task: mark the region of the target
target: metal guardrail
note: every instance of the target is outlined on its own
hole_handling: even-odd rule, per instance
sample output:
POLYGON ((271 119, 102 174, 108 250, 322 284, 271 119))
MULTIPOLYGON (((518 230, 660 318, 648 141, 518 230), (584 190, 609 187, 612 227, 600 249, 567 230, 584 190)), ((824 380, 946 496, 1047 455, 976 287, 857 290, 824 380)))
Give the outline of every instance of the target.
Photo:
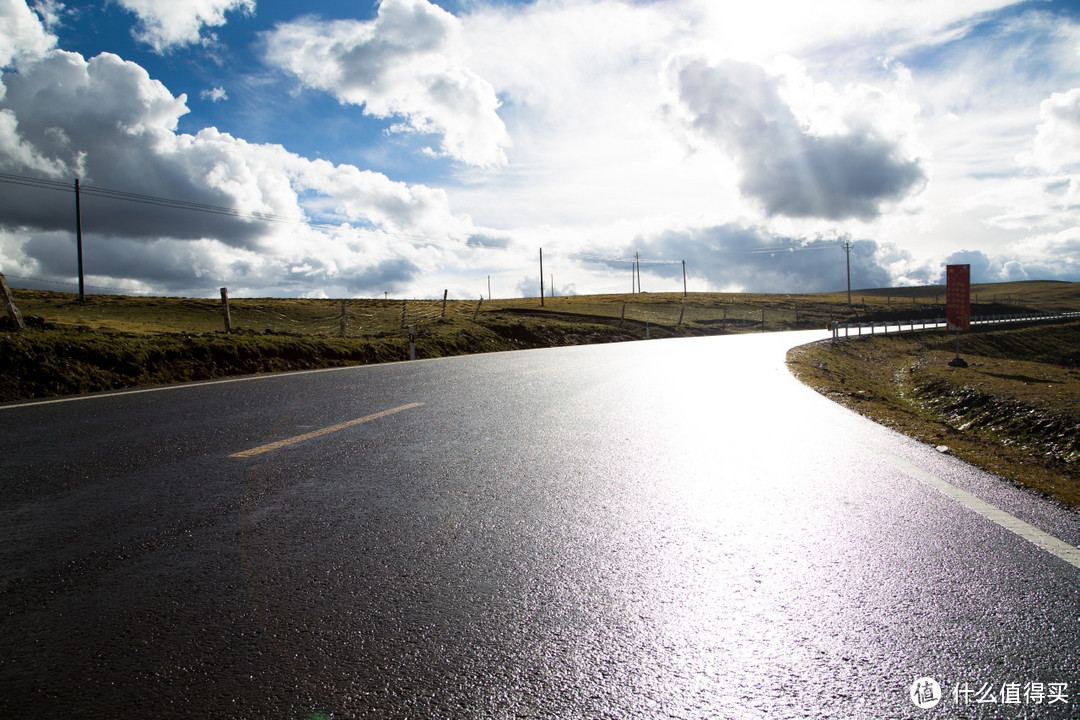
MULTIPOLYGON (((943 329, 947 327, 946 318, 922 318, 918 319, 891 321, 873 321, 854 323, 831 323, 829 327, 834 340, 842 337, 861 336, 865 334, 908 332, 919 330, 943 329), (851 331, 858 330, 857 334, 851 331)), ((989 325, 1080 318, 1080 312, 1071 312, 1049 313, 1035 312, 1037 313, 1024 313, 978 316, 970 318, 970 325, 989 325)))

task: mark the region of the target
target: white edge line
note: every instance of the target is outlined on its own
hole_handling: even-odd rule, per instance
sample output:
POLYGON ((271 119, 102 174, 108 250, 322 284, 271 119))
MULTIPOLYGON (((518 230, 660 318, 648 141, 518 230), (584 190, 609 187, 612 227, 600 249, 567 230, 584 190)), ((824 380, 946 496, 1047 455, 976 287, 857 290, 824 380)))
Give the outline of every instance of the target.
POLYGON ((1080 568, 1080 549, 1073 546, 1046 532, 1037 528, 1022 520, 922 469, 905 459, 872 446, 864 446, 902 471, 973 511, 1075 567, 1080 568))
POLYGON ((378 363, 365 365, 352 365, 306 370, 266 373, 202 381, 194 381, 125 390, 107 391, 37 400, 0 404, 0 411, 42 405, 82 401, 173 390, 202 387, 212 385, 243 382, 300 375, 348 370, 354 370, 358 368, 386 365, 395 363, 378 363))

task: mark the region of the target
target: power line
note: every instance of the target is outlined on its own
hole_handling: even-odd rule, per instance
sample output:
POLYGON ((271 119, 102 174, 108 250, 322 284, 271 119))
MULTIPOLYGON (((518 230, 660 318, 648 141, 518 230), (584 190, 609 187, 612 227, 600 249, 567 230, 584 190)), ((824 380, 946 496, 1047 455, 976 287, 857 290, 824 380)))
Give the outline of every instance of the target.
POLYGON ((581 260, 599 262, 620 262, 637 263, 641 265, 675 265, 680 264, 683 260, 647 260, 649 259, 631 257, 619 258, 577 255, 576 258, 581 260))
MULTIPOLYGON (((367 230, 389 236, 429 244, 462 246, 458 243, 452 243, 442 238, 394 232, 382 228, 357 226, 347 223, 334 223, 272 213, 244 210, 210 204, 118 190, 83 184, 79 189, 82 195, 149 205, 266 222, 304 225, 315 229, 360 231, 367 230)), ((73 186, 65 182, 7 173, 0 173, 0 182, 63 192, 73 192, 73 186)), ((473 247, 466 243, 464 247, 473 247)))
MULTIPOLYGON (((77 288, 80 286, 77 283, 26 276, 5 274, 6 277, 30 282, 77 288)), ((91 289, 120 293, 148 293, 153 290, 142 290, 130 288, 126 288, 110 287, 86 284, 85 287, 91 289)), ((209 288, 191 288, 187 289, 171 289, 165 290, 169 294, 183 294, 201 292, 208 292, 209 288)))
MULTIPOLYGON (((832 242, 802 245, 764 246, 740 250, 717 250, 707 254, 711 255, 724 254, 771 254, 817 250, 833 249, 838 246, 832 242)), ((679 265, 683 260, 646 259, 642 257, 639 261, 633 257, 606 257, 583 255, 575 256, 581 260, 597 262, 624 263, 633 263, 637 262, 642 265, 679 265)), ((702 257, 702 252, 687 253, 686 257, 702 257)))

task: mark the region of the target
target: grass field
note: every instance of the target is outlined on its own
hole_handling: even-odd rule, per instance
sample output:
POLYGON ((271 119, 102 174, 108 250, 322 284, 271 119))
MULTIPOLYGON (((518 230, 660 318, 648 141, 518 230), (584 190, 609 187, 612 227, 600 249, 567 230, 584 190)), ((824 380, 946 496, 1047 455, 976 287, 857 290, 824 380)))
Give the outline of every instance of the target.
MULTIPOLYGON (((396 332, 409 325, 421 327, 442 321, 443 325, 482 319, 501 314, 556 314, 560 316, 579 316, 585 321, 621 319, 630 324, 653 324, 672 327, 683 325, 689 334, 698 326, 708 329, 720 324, 729 330, 761 323, 761 310, 765 311, 766 326, 776 329, 805 325, 823 325, 831 319, 854 317, 862 310, 851 311, 827 296, 792 296, 709 293, 685 297, 680 294, 651 294, 559 297, 540 299, 454 300, 434 300, 385 300, 353 299, 344 302, 346 336, 355 337, 396 332)), ((154 333, 205 333, 225 330, 221 300, 93 295, 81 304, 75 295, 42 291, 15 290, 15 300, 24 315, 36 316, 54 325, 79 326, 105 332, 154 333)), ((342 300, 231 298, 229 304, 233 330, 336 336, 341 334, 342 300)))
MULTIPOLYGON (((823 327, 830 322, 919 314, 944 315, 944 286, 855 290, 849 308, 846 293, 795 294, 703 293, 651 293, 556 297, 520 299, 466 299, 436 300, 398 300, 352 299, 344 301, 345 337, 392 335, 411 325, 421 330, 431 325, 456 326, 463 322, 480 322, 497 315, 559 316, 565 320, 580 319, 585 322, 623 320, 623 325, 643 330, 645 322, 658 326, 658 332, 680 335, 708 334, 717 330, 730 331, 761 330, 764 310, 764 330, 823 327)), ((23 314, 57 327, 79 327, 107 333, 159 334, 224 332, 225 328, 221 300, 88 294, 84 304, 72 293, 13 289, 14 299, 23 314)), ((230 298, 231 328, 244 332, 341 336, 342 300, 259 298, 230 298)), ((1080 288, 1075 283, 1029 282, 973 286, 973 314, 989 313, 1004 307, 1046 310, 1080 309, 1080 288)))

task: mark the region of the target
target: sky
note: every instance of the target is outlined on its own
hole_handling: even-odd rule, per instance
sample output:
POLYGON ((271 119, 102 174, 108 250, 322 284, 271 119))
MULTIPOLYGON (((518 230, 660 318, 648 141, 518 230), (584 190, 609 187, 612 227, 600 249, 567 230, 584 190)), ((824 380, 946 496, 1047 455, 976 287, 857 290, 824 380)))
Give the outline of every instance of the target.
POLYGON ((848 245, 853 288, 942 284, 947 263, 969 263, 974 282, 1035 279, 1080 280, 1080 6, 1058 0, 1013 3, 1000 0, 738 0, 308 0, 79 0, 0 0, 0 268, 12 286, 72 290, 77 282, 75 179, 79 180, 85 282, 90 292, 197 296, 314 297, 536 297, 542 248, 545 291, 557 295, 632 292, 632 258, 640 258, 641 291, 668 292, 689 291, 800 293, 845 290, 848 245))

